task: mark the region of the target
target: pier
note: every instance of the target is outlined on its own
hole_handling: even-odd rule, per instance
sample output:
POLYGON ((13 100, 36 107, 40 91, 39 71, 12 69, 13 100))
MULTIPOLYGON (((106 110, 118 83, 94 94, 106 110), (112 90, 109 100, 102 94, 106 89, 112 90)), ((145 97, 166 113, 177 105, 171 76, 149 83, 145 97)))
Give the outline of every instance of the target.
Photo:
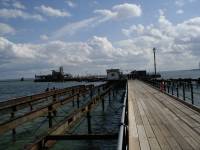
POLYGON ((32 95, 13 99, 0 103, 0 111, 1 115, 0 128, 0 138, 8 140, 1 145, 9 144, 10 148, 15 147, 27 150, 37 150, 56 149, 64 142, 63 146, 67 149, 66 144, 69 145, 74 142, 82 141, 100 141, 99 145, 104 147, 101 149, 106 149, 105 143, 110 149, 126 150, 124 149, 135 150, 151 149, 154 150, 162 150, 166 149, 173 150, 200 150, 200 111, 199 107, 194 105, 194 103, 181 100, 181 96, 175 97, 177 94, 175 91, 171 93, 171 87, 168 93, 168 86, 160 89, 162 82, 158 81, 122 80, 124 81, 115 81, 102 83, 98 86, 90 85, 80 85, 62 89, 55 89, 32 95), (22 141, 22 137, 27 139, 22 141))

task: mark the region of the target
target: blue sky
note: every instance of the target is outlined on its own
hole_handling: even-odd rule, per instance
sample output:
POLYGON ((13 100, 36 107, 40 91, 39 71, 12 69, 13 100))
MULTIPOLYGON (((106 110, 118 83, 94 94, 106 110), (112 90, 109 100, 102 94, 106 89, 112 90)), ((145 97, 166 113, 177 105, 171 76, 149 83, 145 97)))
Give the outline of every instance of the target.
POLYGON ((157 47, 158 65, 158 70, 174 70, 195 68, 198 66, 200 51, 200 11, 198 7, 200 4, 200 0, 156 0, 154 1, 142 0, 63 0, 2 0, 0 2, 0 68, 1 74, 0 78, 18 78, 22 76, 28 77, 32 77, 36 74, 48 73, 50 69, 54 69, 61 65, 64 67, 65 72, 76 74, 103 74, 107 68, 121 68, 124 72, 136 69, 145 69, 150 72, 153 68, 152 61, 152 48, 157 47))

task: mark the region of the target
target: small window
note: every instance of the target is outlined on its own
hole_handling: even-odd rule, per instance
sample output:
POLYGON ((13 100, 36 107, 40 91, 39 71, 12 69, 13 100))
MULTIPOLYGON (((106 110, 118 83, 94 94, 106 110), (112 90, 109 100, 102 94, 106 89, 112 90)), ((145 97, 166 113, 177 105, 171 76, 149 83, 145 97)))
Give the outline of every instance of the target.
POLYGON ((116 75, 114 74, 113 72, 111 75, 112 77, 116 75))

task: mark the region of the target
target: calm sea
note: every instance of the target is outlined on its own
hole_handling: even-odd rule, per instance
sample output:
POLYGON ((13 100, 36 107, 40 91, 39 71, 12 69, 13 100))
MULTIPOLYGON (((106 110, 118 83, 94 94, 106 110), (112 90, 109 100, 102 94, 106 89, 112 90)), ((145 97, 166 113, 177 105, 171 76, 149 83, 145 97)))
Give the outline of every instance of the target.
POLYGON ((187 70, 171 71, 166 71, 160 72, 160 73, 162 77, 163 78, 167 79, 172 78, 176 78, 174 79, 179 78, 189 78, 196 79, 200 78, 200 69, 195 69, 193 70, 187 70))

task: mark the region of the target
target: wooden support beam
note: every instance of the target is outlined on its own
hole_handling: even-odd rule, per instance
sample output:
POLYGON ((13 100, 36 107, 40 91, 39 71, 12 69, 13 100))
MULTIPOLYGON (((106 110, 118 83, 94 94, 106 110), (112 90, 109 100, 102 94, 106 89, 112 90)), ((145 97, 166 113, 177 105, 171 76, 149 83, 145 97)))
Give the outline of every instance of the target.
MULTIPOLYGON (((23 115, 13 119, 0 124, 0 134, 2 134, 10 130, 15 128, 20 125, 21 125, 26 122, 30 121, 40 116, 47 115, 49 111, 48 107, 51 105, 52 107, 52 111, 56 110, 57 109, 61 106, 72 101, 74 97, 78 97, 75 95, 71 96, 70 96, 60 101, 57 101, 53 103, 43 107, 27 113, 23 115)), ((86 91, 82 93, 88 92, 89 91, 86 91)))
MULTIPOLYGON (((57 124, 56 126, 49 130, 48 134, 46 136, 42 137, 36 141, 35 140, 34 144, 27 145, 25 149, 28 150, 39 150, 44 148, 48 148, 47 149, 53 146, 53 143, 54 145, 56 141, 54 140, 50 140, 45 143, 45 137, 47 137, 49 135, 57 135, 65 133, 70 130, 71 127, 73 126, 83 118, 87 113, 89 111, 97 105, 101 99, 100 100, 99 96, 94 96, 96 97, 93 97, 91 101, 90 101, 80 108, 74 111, 67 117, 62 121, 57 124), (41 144, 42 142, 42 146, 41 144)), ((101 96, 105 96, 109 91, 109 89, 108 87, 101 95, 101 96)))
MULTIPOLYGON (((95 87, 90 85, 85 87, 87 88, 85 89, 74 89, 75 93, 75 94, 64 99, 42 107, 27 113, 21 116, 17 117, 5 122, 0 124, 0 134, 2 134, 10 130, 14 129, 19 126, 26 122, 30 121, 36 118, 41 116, 48 115, 49 111, 48 108, 51 104, 52 108, 53 114, 56 115, 56 110, 61 106, 70 102, 75 98, 77 98, 77 96, 76 92, 80 91, 79 95, 79 97, 81 93, 81 95, 89 92, 90 87, 95 87), (87 89, 89 90, 86 90, 87 89)), ((13 105, 12 110, 14 109, 16 112, 16 106, 14 106, 13 105)), ((52 114, 51 115, 52 117, 52 114)))

